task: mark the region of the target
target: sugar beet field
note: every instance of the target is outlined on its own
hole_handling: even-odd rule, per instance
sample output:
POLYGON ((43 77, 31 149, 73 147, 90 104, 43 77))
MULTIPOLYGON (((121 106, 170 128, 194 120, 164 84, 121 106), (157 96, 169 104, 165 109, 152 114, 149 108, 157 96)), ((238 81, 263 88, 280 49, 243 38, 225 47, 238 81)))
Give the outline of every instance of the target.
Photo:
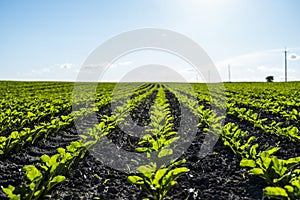
POLYGON ((212 91, 207 88, 218 88, 218 84, 144 83, 101 83, 95 86, 95 83, 75 83, 59 82, 0 82, 0 199, 178 199, 300 199, 300 136, 299 132, 300 106, 300 82, 280 83, 224 83, 225 90, 217 89, 212 91))

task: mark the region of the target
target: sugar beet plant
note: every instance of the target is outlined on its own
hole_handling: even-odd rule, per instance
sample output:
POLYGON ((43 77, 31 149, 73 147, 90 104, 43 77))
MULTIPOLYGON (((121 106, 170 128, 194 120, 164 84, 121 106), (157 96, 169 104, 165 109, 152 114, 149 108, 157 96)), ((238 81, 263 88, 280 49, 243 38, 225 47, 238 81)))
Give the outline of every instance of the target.
POLYGON ((158 168, 157 164, 152 162, 147 165, 145 165, 138 167, 139 175, 136 175, 128 176, 128 180, 132 183, 138 185, 140 185, 142 189, 144 189, 152 199, 159 200, 163 199, 167 194, 170 189, 175 185, 177 184, 176 180, 181 174, 189 172, 188 168, 184 167, 178 167, 182 164, 186 162, 185 161, 184 159, 176 162, 175 161, 171 162, 171 164, 167 166, 163 165, 158 168))
POLYGON ((72 165, 84 156, 86 149, 83 143, 79 141, 71 143, 66 149, 62 148, 58 148, 57 151, 58 153, 52 156, 44 155, 40 157, 41 161, 40 166, 28 165, 24 166, 25 175, 27 180, 26 183, 21 185, 17 188, 10 185, 6 188, 2 188, 9 198, 14 200, 21 199, 29 200, 34 199, 40 199, 46 194, 56 185, 61 182, 65 180, 65 176, 61 174, 66 174, 70 169, 72 165))
POLYGON ((252 159, 247 159, 245 158, 241 161, 240 166, 250 168, 249 173, 252 175, 258 176, 265 180, 269 186, 264 189, 264 193, 269 196, 278 198, 283 199, 300 199, 300 170, 295 167, 300 165, 300 157, 296 157, 287 159, 279 159, 274 155, 280 148, 274 147, 258 153, 256 157, 252 157, 252 159))

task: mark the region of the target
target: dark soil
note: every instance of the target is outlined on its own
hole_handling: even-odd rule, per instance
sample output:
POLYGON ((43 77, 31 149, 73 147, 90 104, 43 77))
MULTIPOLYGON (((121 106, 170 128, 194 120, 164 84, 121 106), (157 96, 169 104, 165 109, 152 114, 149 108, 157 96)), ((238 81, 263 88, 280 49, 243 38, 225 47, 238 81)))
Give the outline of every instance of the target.
MULTIPOLYGON (((263 195, 262 190, 266 185, 261 179, 254 177, 248 175, 246 170, 239 167, 240 160, 235 156, 229 148, 225 147, 220 138, 217 142, 213 149, 212 153, 201 159, 198 155, 202 144, 206 136, 199 127, 196 134, 187 150, 186 149, 179 159, 185 159, 188 161, 182 165, 187 167, 191 170, 177 179, 178 183, 170 190, 166 199, 245 199, 266 199, 263 195)), ((128 174, 124 172, 113 169, 95 158, 89 151, 78 164, 74 165, 71 171, 66 175, 67 179, 52 190, 46 198, 56 199, 141 199, 147 195, 137 186, 130 183, 127 179, 128 174)), ((24 174, 22 167, 29 164, 35 164, 39 161, 39 157, 44 154, 52 155, 56 153, 56 148, 67 146, 70 142, 79 139, 75 126, 61 131, 54 135, 50 135, 47 139, 43 139, 24 149, 5 158, 0 158, 0 185, 6 187, 10 184, 16 186, 22 183, 24 174)), ((300 155, 300 148, 299 144, 292 144, 288 141, 273 135, 269 135, 263 134, 261 130, 250 128, 251 126, 242 122, 236 116, 227 116, 226 122, 234 122, 239 125, 242 130, 247 131, 252 135, 255 135, 259 144, 267 146, 280 144, 281 149, 278 153, 278 156, 283 158, 300 155)), ((171 107, 171 111, 173 118, 173 129, 177 131, 179 126, 185 124, 184 134, 188 135, 190 130, 194 128, 187 125, 196 123, 192 118, 186 118, 183 122, 183 113, 190 115, 187 108, 180 108, 179 103, 174 94, 166 90, 166 95, 171 107)), ((123 150, 134 152, 139 138, 127 132, 121 127, 117 127, 108 137, 111 141, 123 150)), ((130 117, 141 126, 149 124, 149 111, 155 99, 156 91, 151 96, 143 101, 130 113, 130 117)), ((110 106, 106 106, 97 113, 98 120, 104 115, 110 115, 111 111, 110 106)), ((4 193, 0 190, 0 199, 6 199, 4 193)), ((82 124, 82 129, 89 128, 91 124, 82 124)), ((181 152, 180 148, 177 153, 181 152)))

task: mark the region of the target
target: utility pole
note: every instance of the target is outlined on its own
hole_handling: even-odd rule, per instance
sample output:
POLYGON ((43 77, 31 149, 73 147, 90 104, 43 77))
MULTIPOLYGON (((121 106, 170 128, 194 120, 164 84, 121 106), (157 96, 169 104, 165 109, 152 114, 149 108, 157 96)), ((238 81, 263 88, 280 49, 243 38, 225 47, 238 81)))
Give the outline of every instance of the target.
POLYGON ((230 63, 228 66, 228 74, 229 82, 231 82, 231 78, 230 69, 230 63))
POLYGON ((287 82, 287 52, 286 47, 284 51, 285 59, 285 82, 287 82))

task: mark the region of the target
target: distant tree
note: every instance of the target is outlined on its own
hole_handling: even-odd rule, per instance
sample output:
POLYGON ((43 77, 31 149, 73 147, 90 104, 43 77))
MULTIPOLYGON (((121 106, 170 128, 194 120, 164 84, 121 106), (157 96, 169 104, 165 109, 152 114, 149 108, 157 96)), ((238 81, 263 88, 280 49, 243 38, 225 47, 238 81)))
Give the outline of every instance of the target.
POLYGON ((274 78, 274 76, 267 76, 266 79, 267 82, 273 82, 274 78))

